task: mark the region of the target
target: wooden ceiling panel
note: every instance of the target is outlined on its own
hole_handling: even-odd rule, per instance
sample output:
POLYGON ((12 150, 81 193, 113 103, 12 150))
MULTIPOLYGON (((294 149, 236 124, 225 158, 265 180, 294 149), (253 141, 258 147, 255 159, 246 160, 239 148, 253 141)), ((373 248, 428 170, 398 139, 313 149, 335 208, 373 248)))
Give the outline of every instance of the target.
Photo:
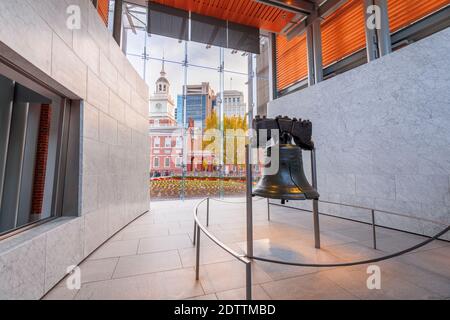
POLYGON ((294 13, 257 2, 254 0, 153 0, 153 2, 172 7, 208 16, 254 27, 273 32, 279 32, 294 18, 294 13))

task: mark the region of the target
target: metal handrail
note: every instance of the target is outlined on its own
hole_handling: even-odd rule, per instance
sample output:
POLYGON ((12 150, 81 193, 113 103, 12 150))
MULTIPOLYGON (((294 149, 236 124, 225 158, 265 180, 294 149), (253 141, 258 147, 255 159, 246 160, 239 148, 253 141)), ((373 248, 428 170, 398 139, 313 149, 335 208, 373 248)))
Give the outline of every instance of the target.
POLYGON ((196 225, 215 243, 223 249, 229 253, 237 259, 246 264, 249 260, 244 257, 247 257, 243 254, 240 254, 235 251, 219 240, 204 227, 199 220, 198 215, 198 206, 202 204, 203 202, 207 200, 207 197, 199 202, 195 208, 195 212, 194 217, 196 225))
MULTIPOLYGON (((226 203, 231 204, 244 204, 247 202, 245 201, 226 201, 222 199, 212 198, 208 198, 211 200, 218 202, 226 203)), ((264 200, 268 198, 258 197, 253 197, 258 199, 252 201, 255 201, 253 202, 264 200)))
MULTIPOLYGON (((439 225, 447 226, 447 224, 429 219, 423 219, 413 216, 381 210, 360 206, 346 204, 333 202, 329 201, 319 200, 318 202, 336 205, 339 205, 347 207, 361 209, 370 211, 371 217, 372 234, 373 242, 373 248, 377 250, 377 244, 376 229, 377 225, 375 221, 375 213, 377 212, 384 213, 389 215, 415 219, 425 221, 439 225)), ((314 212, 311 210, 296 207, 283 205, 275 203, 269 201, 268 203, 269 207, 271 205, 283 207, 301 211, 310 212, 314 212)), ((323 214, 334 217, 338 218, 342 218, 335 215, 322 212, 319 212, 319 214, 323 214)), ((363 221, 358 221, 361 222, 363 221)))
POLYGON ((343 263, 319 264, 300 263, 290 262, 283 261, 258 257, 253 256, 248 258, 260 261, 292 266, 307 267, 344 267, 351 266, 360 265, 378 262, 386 260, 400 256, 418 249, 436 240, 441 236, 450 231, 450 225, 448 227, 434 236, 427 240, 414 246, 392 254, 372 259, 360 261, 343 263))
MULTIPOLYGON (((246 265, 246 279, 247 299, 251 301, 251 260, 261 261, 271 263, 302 267, 341 267, 367 264, 387 260, 411 252, 428 244, 450 231, 450 225, 434 236, 414 246, 398 252, 381 257, 367 260, 351 262, 320 264, 287 262, 289 261, 276 260, 254 256, 253 252, 252 199, 252 173, 250 161, 250 147, 246 145, 247 183, 247 252, 245 256, 238 254, 221 242, 202 225, 198 218, 198 207, 205 201, 207 201, 207 211, 206 222, 209 227, 209 198, 204 199, 197 204, 194 211, 194 217, 195 221, 194 228, 194 244, 196 244, 197 252, 196 261, 197 281, 199 278, 200 242, 200 233, 202 231, 215 243, 246 265)), ((364 207, 326 201, 319 202, 363 209, 370 211, 372 219, 373 239, 374 250, 376 247, 376 232, 375 213, 376 211, 398 216, 409 218, 418 219, 417 217, 400 214, 387 211, 364 207)), ((311 211, 314 215, 314 220, 315 242, 316 248, 320 248, 319 225, 319 213, 318 206, 319 200, 313 200, 313 211, 294 207, 284 206, 281 207, 290 208, 302 211, 311 211)), ((315 173, 315 154, 313 151, 311 155, 311 160, 313 164, 313 187, 317 189, 315 173)), ((270 220, 270 205, 279 205, 270 202, 267 198, 267 206, 268 220, 270 220)), ((421 219, 421 220, 439 224, 444 224, 428 219, 421 219)))
POLYGON ((445 225, 447 224, 440 222, 425 218, 421 218, 414 216, 410 216, 405 214, 397 213, 389 211, 361 206, 352 205, 322 200, 319 200, 319 202, 324 203, 343 206, 348 207, 365 210, 372 211, 389 214, 390 215, 413 219, 420 220, 436 224, 445 225))
POLYGON ((245 264, 246 268, 246 299, 251 301, 252 294, 251 271, 251 261, 244 254, 240 254, 235 251, 223 243, 207 230, 206 226, 203 226, 198 217, 198 209, 201 204, 207 201, 208 205, 208 213, 209 211, 209 198, 205 198, 197 203, 194 209, 194 245, 196 245, 196 279, 199 280, 200 260, 200 237, 201 231, 212 241, 222 249, 231 255, 239 261, 245 264))
MULTIPOLYGON (((329 267, 346 267, 350 266, 361 265, 378 262, 394 258, 408 253, 418 249, 436 240, 443 235, 450 231, 450 225, 445 229, 434 236, 414 246, 392 254, 372 259, 352 262, 316 264, 310 263, 299 263, 279 260, 271 259, 249 255, 239 254, 215 237, 200 221, 198 215, 198 209, 200 205, 207 201, 207 222, 209 225, 209 201, 214 199, 206 198, 197 203, 194 209, 194 243, 196 246, 196 279, 199 280, 200 252, 200 231, 203 231, 208 238, 239 261, 245 264, 246 268, 246 299, 251 301, 252 293, 251 270, 251 261, 250 259, 259 261, 284 265, 303 267, 316 267, 320 268, 329 267)), ((374 219, 374 213, 375 209, 363 207, 336 203, 325 201, 321 201, 321 202, 369 210, 372 212, 372 219, 374 219)), ((387 213, 387 214, 398 215, 410 218, 410 216, 398 214, 386 211, 378 210, 376 211, 387 213)), ((287 206, 281 206, 302 211, 311 211, 309 210, 287 206)), ((376 246, 375 232, 374 234, 374 246, 376 246)), ((430 222, 441 224, 444 223, 437 222, 430 220, 430 222)), ((269 204, 280 206, 280 205, 268 202, 268 206, 269 204)), ((235 202, 227 202, 231 203, 235 202)))

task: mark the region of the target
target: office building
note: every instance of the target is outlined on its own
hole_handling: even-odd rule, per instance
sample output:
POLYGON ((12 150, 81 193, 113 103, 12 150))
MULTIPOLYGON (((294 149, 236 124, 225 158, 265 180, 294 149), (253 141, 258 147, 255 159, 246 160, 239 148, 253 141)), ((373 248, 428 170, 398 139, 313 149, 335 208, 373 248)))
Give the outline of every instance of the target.
MULTIPOLYGON (((194 126, 198 128, 204 128, 206 119, 208 115, 212 112, 213 108, 213 102, 215 98, 215 94, 213 90, 208 82, 203 82, 202 84, 196 85, 187 85, 185 89, 186 91, 186 122, 190 119, 194 120, 194 126)), ((184 121, 184 104, 182 95, 178 95, 177 104, 177 121, 179 125, 183 125, 184 121)))

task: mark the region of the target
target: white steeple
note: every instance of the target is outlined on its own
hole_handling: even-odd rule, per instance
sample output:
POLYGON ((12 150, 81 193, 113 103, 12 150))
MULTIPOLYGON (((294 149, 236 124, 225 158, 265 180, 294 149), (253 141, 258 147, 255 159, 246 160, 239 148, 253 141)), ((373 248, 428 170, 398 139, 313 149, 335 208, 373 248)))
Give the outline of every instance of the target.
POLYGON ((149 117, 155 119, 170 119, 175 121, 175 106, 173 101, 170 95, 170 83, 166 77, 165 66, 165 61, 163 57, 161 72, 160 70, 160 76, 157 80, 155 84, 156 85, 154 94, 151 96, 150 100, 149 117))
POLYGON ((160 77, 156 82, 156 88, 155 93, 169 94, 170 83, 169 82, 166 77, 165 66, 165 62, 164 57, 162 63, 162 68, 160 73, 160 77))

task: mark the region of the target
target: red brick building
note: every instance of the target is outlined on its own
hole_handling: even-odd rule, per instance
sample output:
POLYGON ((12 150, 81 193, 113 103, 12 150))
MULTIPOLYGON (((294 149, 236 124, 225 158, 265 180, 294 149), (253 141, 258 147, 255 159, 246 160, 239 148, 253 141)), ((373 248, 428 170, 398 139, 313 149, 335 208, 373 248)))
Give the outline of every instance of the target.
POLYGON ((163 62, 160 78, 156 81, 154 94, 150 97, 149 126, 150 124, 149 137, 151 145, 150 152, 150 173, 152 177, 165 176, 178 176, 182 174, 183 170, 183 163, 185 163, 187 172, 212 170, 212 164, 213 156, 208 153, 202 152, 202 132, 197 133, 194 128, 194 121, 190 118, 187 130, 177 124, 175 117, 175 108, 174 103, 170 94, 170 82, 167 80, 163 62), (182 154, 184 149, 186 155, 182 154))

